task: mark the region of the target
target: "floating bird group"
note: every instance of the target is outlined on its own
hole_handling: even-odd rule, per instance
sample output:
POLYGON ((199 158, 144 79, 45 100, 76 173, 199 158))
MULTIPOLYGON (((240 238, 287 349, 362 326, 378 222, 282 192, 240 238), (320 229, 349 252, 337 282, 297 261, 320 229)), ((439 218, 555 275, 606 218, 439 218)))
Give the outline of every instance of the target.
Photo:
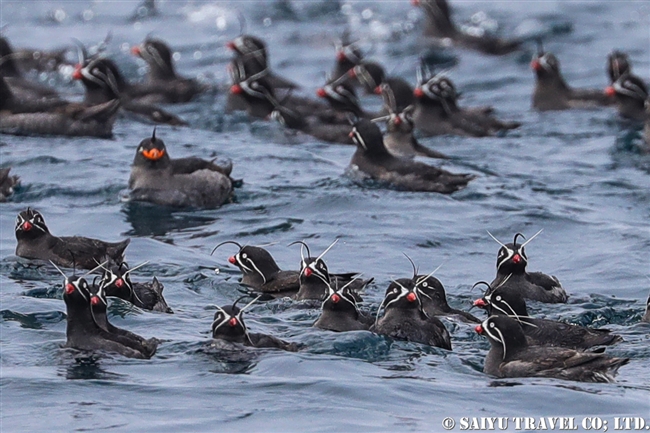
MULTIPOLYGON (((230 305, 217 306, 211 326, 213 345, 233 344, 296 351, 301 349, 301 345, 284 341, 270 335, 249 332, 243 318, 244 311, 256 302, 267 301, 281 297, 291 299, 303 308, 318 308, 322 312, 312 326, 326 330, 341 332, 365 330, 396 339, 452 350, 452 338, 441 318, 467 324, 478 324, 475 331, 488 337, 491 347, 486 359, 485 372, 498 377, 536 376, 596 382, 610 382, 618 368, 630 360, 605 355, 602 348, 622 341, 621 337, 604 329, 593 329, 567 323, 531 317, 528 313, 525 298, 546 302, 566 302, 568 297, 557 278, 538 272, 527 273, 526 267, 528 259, 524 248, 539 232, 525 242, 517 243, 525 237, 517 232, 512 243, 504 244, 493 237, 500 245, 497 257, 497 275, 492 283, 478 282, 473 286, 486 285, 486 292, 472 304, 486 311, 488 318, 482 322, 468 311, 449 307, 443 283, 431 273, 423 276, 408 256, 413 269, 412 277, 393 279, 386 290, 383 300, 374 312, 361 305, 363 292, 374 279, 361 279, 361 272, 331 273, 323 257, 336 245, 337 239, 317 257, 312 256, 309 246, 303 241, 293 242, 300 245, 300 270, 282 270, 266 248, 227 241, 217 245, 210 254, 230 243, 238 250, 226 260, 242 272, 240 284, 250 292, 230 305), (243 298, 253 298, 244 308, 236 307, 243 298)), ((145 310, 173 313, 162 295, 163 286, 155 276, 150 283, 131 282, 130 274, 144 264, 131 268, 123 260, 129 238, 117 244, 81 237, 54 237, 50 233, 39 211, 28 209, 18 214, 15 232, 18 241, 16 255, 30 259, 48 260, 64 276, 63 295, 68 313, 67 347, 85 351, 100 350, 137 358, 150 358, 155 352, 159 340, 143 338, 111 325, 106 316, 107 296, 116 297, 145 310), (91 269, 85 276, 68 276, 58 266, 91 269), (102 275, 89 283, 86 276, 98 271, 102 275)), ((648 311, 642 320, 650 321, 648 311)))
MULTIPOLYGON (((527 270, 528 259, 525 248, 539 233, 527 239, 518 232, 511 243, 499 243, 494 281, 474 284, 487 286, 484 294, 472 304, 488 312, 485 321, 449 305, 443 284, 432 274, 421 275, 413 263, 413 276, 392 279, 379 306, 371 310, 362 303, 362 294, 374 281, 358 272, 331 273, 323 258, 336 242, 314 257, 304 241, 293 242, 300 245, 300 270, 282 270, 266 248, 228 241, 215 246, 236 245, 237 251, 227 260, 242 272, 241 282, 251 293, 226 306, 217 306, 210 326, 213 343, 298 351, 302 346, 269 335, 249 332, 242 314, 255 303, 283 297, 321 312, 313 327, 339 332, 368 331, 394 338, 452 350, 452 338, 441 317, 472 326, 491 343, 483 371, 495 377, 547 377, 592 382, 608 382, 629 359, 608 356, 602 347, 617 344, 623 338, 608 331, 528 316, 527 302, 567 303, 568 296, 557 277, 527 270), (236 306, 245 298, 251 299, 244 307, 236 306)), ((425 60, 420 58, 413 87, 405 77, 389 76, 381 65, 368 59, 346 31, 337 49, 333 71, 316 92, 318 99, 297 94, 299 86, 271 71, 266 43, 261 38, 243 33, 226 45, 234 54, 227 68, 231 79, 224 112, 244 111, 253 119, 274 119, 290 131, 304 133, 325 142, 357 146, 350 160, 350 172, 400 190, 453 194, 477 179, 475 174, 456 174, 414 159, 420 157, 447 159, 443 154, 418 142, 419 136, 456 135, 475 137, 500 136, 520 126, 520 122, 499 120, 493 107, 461 107, 458 88, 445 73, 434 73, 425 60), (357 91, 382 97, 382 111, 374 113, 361 105, 357 91)), ((204 83, 177 75, 170 47, 160 39, 149 37, 130 51, 147 63, 148 73, 144 83, 127 83, 115 62, 106 55, 105 46, 91 57, 78 41, 78 60, 71 77, 82 82, 85 92, 82 103, 63 100, 56 91, 29 81, 21 74, 17 54, 4 36, 0 36, 0 132, 5 134, 110 137, 121 110, 148 122, 185 126, 189 123, 156 104, 187 103, 210 89, 204 83)), ((85 351, 103 350, 134 358, 152 358, 160 342, 156 338, 146 339, 110 324, 106 313, 107 297, 115 297, 142 309, 172 314, 163 296, 163 286, 155 276, 151 282, 131 282, 131 273, 147 263, 131 267, 124 261, 129 239, 114 243, 76 236, 58 237, 51 234, 41 213, 29 207, 18 215, 15 228, 17 257, 50 262, 64 276, 63 297, 67 312, 67 347, 85 351), (76 269, 89 269, 88 275, 76 276, 76 269), (66 275, 59 267, 73 268, 73 276, 66 275), (86 277, 93 273, 102 274, 90 282, 86 277)), ((155 131, 137 145, 128 182, 130 200, 182 208, 214 209, 230 201, 241 181, 231 178, 232 165, 193 157, 173 159, 155 131)), ((606 60, 610 84, 604 91, 571 88, 561 75, 559 60, 539 43, 530 65, 536 75, 531 107, 540 111, 616 106, 620 116, 645 123, 645 139, 650 147, 650 105, 646 83, 632 73, 628 55, 614 50, 606 60)), ((411 2, 424 12, 424 35, 435 43, 449 44, 491 55, 504 55, 521 49, 525 41, 496 38, 480 32, 468 34, 453 24, 447 0, 419 0, 411 2)), ((0 170, 0 201, 9 197, 20 180, 7 168, 0 170)), ((153 0, 138 10, 138 16, 156 16, 153 0)), ((650 323, 649 306, 642 320, 650 323)), ((52 52, 52 62, 63 60, 52 52)))

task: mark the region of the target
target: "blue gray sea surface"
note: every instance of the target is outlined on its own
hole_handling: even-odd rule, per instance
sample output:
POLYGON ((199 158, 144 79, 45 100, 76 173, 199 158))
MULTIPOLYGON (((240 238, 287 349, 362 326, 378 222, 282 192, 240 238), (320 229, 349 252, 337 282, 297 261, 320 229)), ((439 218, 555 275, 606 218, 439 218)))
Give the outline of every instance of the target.
MULTIPOLYGON (((642 416, 650 419, 650 327, 639 324, 650 287, 650 156, 641 153, 641 130, 619 119, 614 108, 539 113, 530 109, 534 78, 529 63, 536 46, 532 40, 521 52, 495 58, 464 50, 447 51, 459 61, 447 73, 463 94, 462 106, 494 105, 500 118, 521 121, 523 126, 499 138, 437 137, 421 142, 452 157, 440 165, 451 171, 477 174, 466 190, 449 196, 398 191, 361 183, 345 175, 354 147, 326 144, 305 136, 287 134, 278 124, 223 113, 230 55, 224 43, 240 34, 239 12, 246 17, 246 31, 268 41, 273 70, 303 85, 303 93, 312 96, 334 64, 334 43, 347 26, 369 57, 383 63, 389 72, 414 82, 417 57, 428 49, 421 36, 422 12, 405 1, 221 2, 160 1, 158 17, 130 20, 139 3, 128 1, 1 1, 3 32, 15 47, 54 48, 70 45, 73 37, 93 46, 113 31, 107 54, 117 61, 130 81, 142 80, 147 69, 128 52, 149 34, 167 41, 174 48, 179 72, 212 83, 219 90, 184 105, 166 107, 191 123, 189 128, 158 127, 157 135, 165 141, 171 156, 229 157, 234 163, 233 177, 244 179, 234 202, 212 211, 174 210, 124 201, 131 164, 138 142, 151 134, 152 126, 124 116, 117 121, 113 140, 0 136, 0 162, 22 178, 22 186, 8 203, 0 204, 0 431, 43 431, 300 431, 440 431, 443 417, 513 416, 642 416), (613 384, 585 384, 549 379, 496 380, 481 372, 489 344, 468 325, 445 320, 453 340, 453 352, 392 340, 366 332, 332 333, 311 328, 319 311, 295 308, 289 299, 253 305, 246 315, 249 328, 306 345, 296 354, 267 349, 227 355, 208 350, 214 305, 230 304, 241 295, 237 270, 227 262, 230 245, 209 256, 214 245, 227 240, 266 246, 285 270, 299 268, 299 248, 288 243, 304 239, 314 251, 323 251, 336 237, 341 239, 326 257, 330 271, 360 271, 376 280, 366 292, 363 308, 375 312, 391 279, 411 276, 407 253, 425 274, 442 265, 436 275, 445 286, 452 306, 467 309, 481 292, 469 290, 476 281, 493 279, 498 246, 486 232, 508 241, 517 231, 529 236, 545 229, 527 248, 529 268, 557 275, 571 296, 567 305, 530 304, 534 314, 588 326, 607 327, 626 339, 607 352, 632 359, 613 384), (49 266, 31 266, 15 256, 14 220, 28 205, 42 212, 53 234, 91 236, 113 241, 131 236, 126 260, 132 265, 150 261, 133 279, 141 281, 157 275, 175 315, 139 311, 121 302, 112 302, 108 314, 115 325, 164 341, 151 361, 107 356, 81 362, 61 347, 65 341, 65 307, 61 299, 61 277, 49 266)), ((468 24, 479 11, 497 23, 499 34, 544 39, 545 48, 558 56, 567 82, 576 87, 605 88, 605 58, 613 48, 629 52, 636 74, 650 78, 650 3, 630 1, 540 1, 502 2, 452 1, 455 21, 468 24)), ((68 99, 81 99, 81 84, 69 80, 69 72, 31 76, 56 86, 68 99)), ((364 106, 379 108, 377 97, 366 96, 364 106)))

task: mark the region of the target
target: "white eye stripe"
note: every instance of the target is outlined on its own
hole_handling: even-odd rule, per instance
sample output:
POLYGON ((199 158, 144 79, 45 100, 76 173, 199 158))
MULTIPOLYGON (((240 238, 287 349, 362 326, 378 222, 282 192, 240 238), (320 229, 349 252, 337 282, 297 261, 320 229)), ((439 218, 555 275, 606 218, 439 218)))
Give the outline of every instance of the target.
POLYGON ((331 85, 327 85, 323 87, 323 88, 326 94, 326 95, 335 100, 341 102, 346 102, 347 100, 344 96, 343 86, 338 86, 335 90, 331 85))
POLYGON ((356 128, 354 128, 352 132, 353 132, 353 140, 356 144, 361 145, 364 149, 368 150, 368 148, 360 133, 358 132, 356 128))
POLYGON ((408 294, 409 290, 399 283, 396 280, 391 281, 400 287, 394 287, 393 290, 388 293, 387 294, 382 301, 377 311, 375 319, 375 325, 379 319, 379 315, 382 310, 388 308, 388 306, 397 301, 408 294), (394 294, 401 291, 401 293, 393 299, 386 303, 386 299, 388 299, 389 295, 394 294))
POLYGON ((265 283, 266 285, 267 280, 264 274, 261 272, 252 259, 248 258, 246 258, 246 259, 257 273, 262 277, 264 285, 265 283))
POLYGON ((355 54, 353 45, 349 45, 343 48, 343 52, 346 58, 353 63, 359 63, 361 60, 361 58, 355 54))
POLYGON ((254 97, 261 98, 266 98, 267 94, 262 86, 262 91, 258 90, 261 86, 258 82, 252 79, 254 77, 250 77, 245 80, 238 83, 243 91, 247 94, 254 97))
POLYGON ((79 279, 75 281, 76 282, 70 283, 66 278, 65 285, 70 284, 72 284, 76 291, 82 296, 84 300, 88 302, 89 300, 85 293, 81 290, 80 285, 81 282, 85 280, 79 279))
POLYGON ((368 87, 374 89, 378 85, 373 78, 366 68, 360 67, 355 67, 354 69, 356 74, 357 74, 358 79, 368 87))
POLYGON ((227 314, 222 310, 219 312, 221 316, 225 317, 215 326, 215 322, 216 323, 218 319, 215 319, 212 324, 212 329, 213 333, 218 329, 229 321, 232 317, 227 314))
POLYGON ((110 69, 107 69, 107 73, 102 72, 99 68, 95 67, 94 63, 90 63, 89 65, 81 69, 81 73, 83 77, 92 82, 104 88, 108 87, 115 95, 119 95, 119 91, 116 79, 115 79, 114 75, 110 69))
POLYGON ((547 70, 551 70, 558 67, 557 61, 554 56, 553 57, 550 53, 546 53, 538 59, 540 64, 543 68, 547 70))
POLYGON ((329 295, 323 303, 320 309, 322 309, 327 301, 331 299, 334 294, 338 294, 342 300, 346 301, 353 306, 357 314, 361 316, 361 313, 358 308, 358 307, 354 298, 350 292, 343 290, 355 280, 356 280, 356 277, 342 288, 335 292, 328 284, 329 295))
MULTIPOLYGON (((315 261, 306 266, 312 271, 312 275, 315 276, 329 286, 330 282, 329 276, 326 269, 323 268, 319 269, 316 268, 316 261, 315 261)), ((322 261, 320 264, 322 265, 322 261)))
POLYGON ((497 269, 501 267, 502 265, 513 257, 515 253, 516 252, 507 247, 503 247, 502 251, 506 254, 498 261, 497 265, 497 269))
POLYGON ((503 336, 502 335, 496 326, 492 321, 488 322, 487 320, 482 323, 482 326, 486 334, 491 338, 496 341, 500 343, 504 346, 504 353, 505 351, 505 344, 502 338, 499 338, 503 336), (500 336, 498 336, 491 332, 493 330, 497 331, 500 335, 500 336))
POLYGON ((147 62, 151 60, 156 63, 159 67, 167 70, 168 66, 163 59, 159 51, 153 45, 149 44, 145 44, 144 50, 140 51, 143 57, 147 62))
POLYGON ((80 72, 81 72, 82 76, 90 81, 102 86, 106 84, 96 76, 95 77, 94 72, 98 70, 95 66, 95 62, 91 62, 90 64, 83 68, 82 68, 80 72))
POLYGON ((616 92, 638 99, 646 99, 648 95, 646 91, 638 85, 633 82, 629 79, 623 80, 625 81, 618 80, 614 82, 613 87, 616 92))
POLYGON ((110 271, 106 273, 105 273, 103 277, 102 285, 107 286, 113 284, 118 279, 117 275, 110 271))
POLYGON ((424 84, 421 88, 424 94, 431 99, 437 99, 437 95, 433 92, 432 88, 433 84, 431 84, 431 79, 430 81, 424 84))
POLYGON ((237 37, 237 38, 233 40, 233 43, 236 48, 240 51, 243 51, 243 49, 245 46, 245 42, 243 38, 244 37, 237 37))
POLYGON ((279 110, 275 109, 271 114, 271 118, 276 121, 280 123, 283 127, 287 127, 286 121, 285 120, 282 114, 279 110))
POLYGON ((423 6, 431 12, 434 16, 438 16, 442 11, 435 1, 433 2, 429 1, 421 3, 423 6))
MULTIPOLYGON (((242 258, 242 254, 238 253, 234 256, 237 263, 242 269, 245 272, 252 272, 254 271, 243 263, 242 258)), ((244 256, 246 256, 245 252, 243 255, 244 256)))
POLYGON ((107 305, 106 297, 103 290, 103 285, 100 285, 97 290, 97 292, 92 295, 95 296, 99 298, 101 302, 105 305, 107 305))
POLYGON ((491 306, 495 308, 497 310, 503 313, 503 314, 507 316, 511 314, 510 313, 504 309, 499 305, 491 304, 491 306))
POLYGON ((491 329, 494 329, 495 325, 492 321, 488 322, 487 320, 482 323, 482 327, 486 334, 491 338, 501 343, 503 342, 491 332, 491 329))
POLYGON ((20 227, 25 221, 25 219, 19 214, 16 219, 16 229, 20 227))

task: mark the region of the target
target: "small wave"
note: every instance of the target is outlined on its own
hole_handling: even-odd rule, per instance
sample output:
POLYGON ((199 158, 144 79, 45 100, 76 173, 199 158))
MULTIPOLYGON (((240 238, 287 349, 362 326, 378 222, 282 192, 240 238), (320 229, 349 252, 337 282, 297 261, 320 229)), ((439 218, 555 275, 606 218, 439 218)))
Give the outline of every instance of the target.
POLYGON ((273 225, 261 227, 253 230, 247 231, 240 231, 235 234, 236 237, 247 237, 264 235, 276 233, 287 232, 293 230, 296 225, 302 224, 305 220, 294 218, 290 218, 282 222, 273 225))
POLYGON ((45 325, 58 323, 66 319, 66 314, 61 311, 40 312, 34 313, 21 313, 8 310, 0 310, 0 319, 3 321, 15 321, 19 323, 21 327, 31 329, 43 329, 45 325))

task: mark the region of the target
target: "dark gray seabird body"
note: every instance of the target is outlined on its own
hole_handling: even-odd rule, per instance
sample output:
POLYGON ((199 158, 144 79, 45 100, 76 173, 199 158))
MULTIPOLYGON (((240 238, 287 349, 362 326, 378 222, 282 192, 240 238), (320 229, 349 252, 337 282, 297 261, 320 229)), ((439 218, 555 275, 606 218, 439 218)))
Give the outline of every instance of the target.
POLYGON ((178 117, 149 102, 145 101, 143 97, 138 97, 141 85, 131 85, 124 78, 115 63, 108 58, 98 57, 86 61, 82 64, 77 65, 72 77, 81 81, 85 88, 84 103, 88 106, 92 106, 105 103, 114 99, 119 99, 123 110, 150 121, 172 125, 187 125, 187 123, 178 117))
POLYGON ((92 316, 95 324, 112 335, 112 339, 117 342, 141 352, 147 359, 155 354, 159 342, 156 338, 146 339, 129 331, 115 326, 108 321, 107 310, 107 303, 106 293, 102 284, 93 284, 88 286, 88 290, 90 295, 89 300, 92 316))
POLYGON ((20 180, 18 176, 14 175, 10 175, 11 167, 7 167, 0 169, 0 202, 6 201, 8 197, 12 195, 14 191, 14 187, 20 184, 20 180))
POLYGON ((234 241, 227 241, 218 245, 215 249, 224 244, 229 243, 236 244, 239 248, 238 252, 228 258, 229 263, 235 265, 242 271, 243 275, 240 283, 259 293, 265 293, 275 297, 293 296, 300 289, 300 273, 297 271, 283 271, 277 264, 271 255, 266 249, 259 247, 247 245, 242 246, 234 241))
POLYGON ((510 316, 519 321, 529 344, 534 345, 548 345, 564 347, 575 349, 586 349, 597 346, 610 345, 623 341, 621 337, 605 329, 594 329, 552 320, 529 317, 525 301, 519 292, 500 287, 474 302, 474 305, 485 309, 489 316, 498 315, 510 316))
POLYGON ((227 43, 227 47, 235 53, 235 60, 241 63, 243 69, 242 76, 249 77, 266 70, 265 76, 269 83, 273 89, 299 89, 299 85, 291 81, 274 74, 270 69, 267 46, 263 40, 254 36, 244 34, 227 43))
POLYGON ((417 156, 445 159, 449 158, 441 153, 420 144, 414 135, 415 126, 413 115, 415 100, 412 87, 403 79, 395 77, 388 77, 378 87, 384 102, 384 109, 389 113, 386 117, 386 133, 384 137, 384 145, 390 153, 397 157, 410 158, 417 156))
POLYGON ((212 338, 216 340, 221 340, 246 346, 260 348, 274 348, 294 352, 298 351, 299 347, 296 343, 290 343, 270 335, 259 333, 253 333, 249 332, 243 319, 243 313, 247 306, 240 309, 235 305, 236 303, 230 306, 218 307, 217 312, 215 313, 211 328, 212 332, 212 338))
POLYGON ((453 41, 454 45, 492 55, 504 55, 518 50, 522 44, 522 40, 508 40, 495 37, 488 35, 474 35, 461 32, 451 20, 451 14, 449 6, 446 0, 414 0, 413 4, 422 8, 425 14, 425 19, 424 36, 433 37, 439 39, 445 39, 453 41))
POLYGON ((396 157, 389 153, 384 145, 382 135, 377 125, 363 118, 355 124, 351 134, 357 145, 357 149, 352 158, 350 165, 375 180, 385 182, 399 189, 415 191, 435 192, 449 194, 464 188, 475 176, 467 174, 454 174, 438 168, 420 162, 396 157))
POLYGON ((368 330, 372 324, 372 318, 364 314, 359 310, 356 302, 355 295, 346 288, 340 291, 330 290, 329 294, 323 302, 320 315, 313 325, 318 328, 338 332, 342 332, 360 330, 368 330))
POLYGON ((145 83, 133 89, 131 96, 136 97, 147 103, 187 103, 206 90, 206 86, 193 79, 181 77, 176 72, 171 49, 166 43, 159 39, 147 38, 141 45, 132 47, 132 53, 142 58, 147 63, 149 70, 145 83))
POLYGON ((124 251, 129 244, 130 238, 116 244, 95 239, 77 236, 71 237, 56 237, 50 233, 41 214, 29 208, 19 213, 16 222, 15 233, 17 240, 16 255, 23 258, 51 261, 57 265, 71 268, 75 267, 87 269, 93 269, 100 263, 109 260, 123 261, 124 251))
POLYGON ((362 62, 363 58, 363 54, 357 45, 350 41, 349 33, 345 32, 342 37, 341 44, 337 49, 336 54, 335 64, 330 77, 334 82, 346 74, 353 68, 362 62))
POLYGON ((457 318, 465 322, 478 323, 481 321, 468 312, 452 308, 448 304, 444 287, 438 279, 432 276, 420 275, 415 275, 414 280, 417 289, 420 293, 420 297, 423 311, 429 316, 445 316, 457 318))
POLYGON ((552 53, 540 51, 533 58, 531 65, 536 77, 536 82, 532 99, 532 107, 540 111, 573 109, 576 108, 592 108, 610 105, 613 103, 612 99, 605 94, 601 89, 576 89, 569 86, 564 79, 560 70, 560 64, 558 60, 552 53))
POLYGON ((503 316, 492 316, 476 327, 477 333, 487 336, 490 343, 490 349, 485 359, 484 373, 501 378, 524 377, 545 377, 586 382, 613 382, 613 377, 619 368, 629 362, 629 358, 619 358, 608 356, 601 351, 585 352, 554 346, 529 346, 520 324, 514 319, 503 316))
POLYGON ((306 116, 295 110, 282 106, 276 106, 271 114, 271 118, 277 121, 287 129, 300 132, 311 136, 325 142, 350 145, 354 144, 349 135, 350 129, 349 124, 333 123, 324 122, 317 116, 310 115, 306 116))
POLYGON ((266 118, 273 110, 273 104, 267 100, 265 93, 275 98, 276 92, 281 91, 285 93, 282 99, 293 108, 300 106, 315 106, 314 102, 303 97, 288 95, 287 93, 300 87, 296 84, 273 73, 268 62, 268 54, 265 42, 259 38, 249 35, 242 35, 227 43, 227 47, 233 51, 235 55, 228 67, 232 81, 232 86, 227 98, 225 112, 230 113, 234 111, 246 111, 251 117, 266 118), (265 92, 260 92, 263 86, 265 92))
POLYGON ((11 88, 6 77, 0 75, 0 108, 3 116, 6 116, 18 114, 33 113, 48 112, 60 109, 70 103, 56 97, 49 97, 45 96, 36 98, 23 95, 19 92, 11 88))
POLYGON ((621 76, 627 73, 631 73, 631 65, 628 54, 615 50, 608 55, 606 69, 607 69, 607 73, 610 79, 610 84, 615 82, 621 76))
POLYGON ((613 96, 620 116, 631 120, 640 122, 647 121, 648 115, 648 111, 645 105, 649 97, 648 89, 643 79, 630 73, 625 73, 618 78, 614 83, 605 90, 608 95, 613 96))
POLYGON ((384 299, 380 308, 384 305, 384 315, 371 327, 371 331, 397 339, 440 347, 448 350, 452 350, 450 335, 442 322, 435 317, 429 316, 424 312, 418 295, 415 289, 415 284, 412 279, 398 279, 389 285, 384 299))
POLYGON ((566 303, 569 297, 556 276, 548 275, 541 272, 526 272, 528 260, 525 250, 525 245, 529 243, 537 234, 522 244, 517 244, 517 238, 522 236, 519 232, 515 237, 513 243, 504 244, 498 241, 501 246, 498 252, 497 261, 497 274, 495 278, 489 285, 493 288, 502 287, 506 290, 513 290, 519 292, 524 298, 549 303, 566 303))
POLYGON ((72 277, 65 280, 63 297, 67 311, 66 342, 65 347, 87 351, 103 351, 115 353, 132 358, 148 359, 155 353, 157 342, 141 346, 142 350, 134 349, 135 341, 112 333, 101 327, 93 316, 91 310, 89 286, 83 278, 72 277), (129 344, 124 344, 126 338, 129 344))
MULTIPOLYGON (((313 257, 309 255, 309 248, 307 247, 308 256, 304 257, 301 249, 301 260, 299 276, 300 287, 297 293, 292 298, 296 300, 314 300, 323 301, 329 296, 332 289, 336 290, 345 288, 345 293, 353 298, 358 302, 362 301, 360 293, 363 289, 375 279, 361 279, 359 273, 330 273, 326 263, 322 258, 336 242, 335 240, 319 257, 313 257)), ((307 245, 303 242, 298 242, 305 246, 307 245)))
MULTIPOLYGON (((24 54, 35 54, 24 52, 15 52, 9 42, 5 37, 0 35, 0 57, 2 61, 0 64, 0 76, 4 78, 14 94, 23 100, 31 100, 36 101, 44 98, 49 99, 59 99, 56 90, 25 78, 18 64, 18 60, 22 58, 24 54)), ((41 55, 40 51, 37 55, 41 55)))
POLYGON ((111 296, 119 298, 131 303, 135 306, 143 309, 173 314, 173 310, 168 305, 162 293, 164 287, 155 276, 151 282, 132 282, 130 276, 131 272, 140 266, 130 269, 126 263, 117 263, 113 262, 106 266, 104 274, 102 278, 103 289, 107 296, 111 296))
POLYGON ((415 105, 413 116, 416 129, 426 136, 447 135, 454 135, 480 137, 493 136, 508 130, 518 128, 521 123, 502 121, 493 116, 491 107, 462 108, 458 104, 459 95, 452 81, 447 77, 440 75, 430 77, 428 72, 423 71, 417 87, 414 91, 415 99, 415 105))
POLYGON ((193 157, 176 159, 171 159, 163 141, 155 137, 155 130, 154 135, 150 138, 143 140, 138 146, 131 170, 131 175, 129 180, 130 196, 132 200, 152 202, 161 205, 176 207, 215 208, 220 206, 230 199, 232 194, 232 181, 229 176, 232 166, 220 167, 212 162, 193 157))
POLYGON ((103 138, 110 138, 120 104, 119 99, 114 99, 101 104, 91 106, 54 99, 47 99, 25 100, 11 90, 3 77, 0 77, 0 133, 16 135, 42 135, 85 136, 103 138))

